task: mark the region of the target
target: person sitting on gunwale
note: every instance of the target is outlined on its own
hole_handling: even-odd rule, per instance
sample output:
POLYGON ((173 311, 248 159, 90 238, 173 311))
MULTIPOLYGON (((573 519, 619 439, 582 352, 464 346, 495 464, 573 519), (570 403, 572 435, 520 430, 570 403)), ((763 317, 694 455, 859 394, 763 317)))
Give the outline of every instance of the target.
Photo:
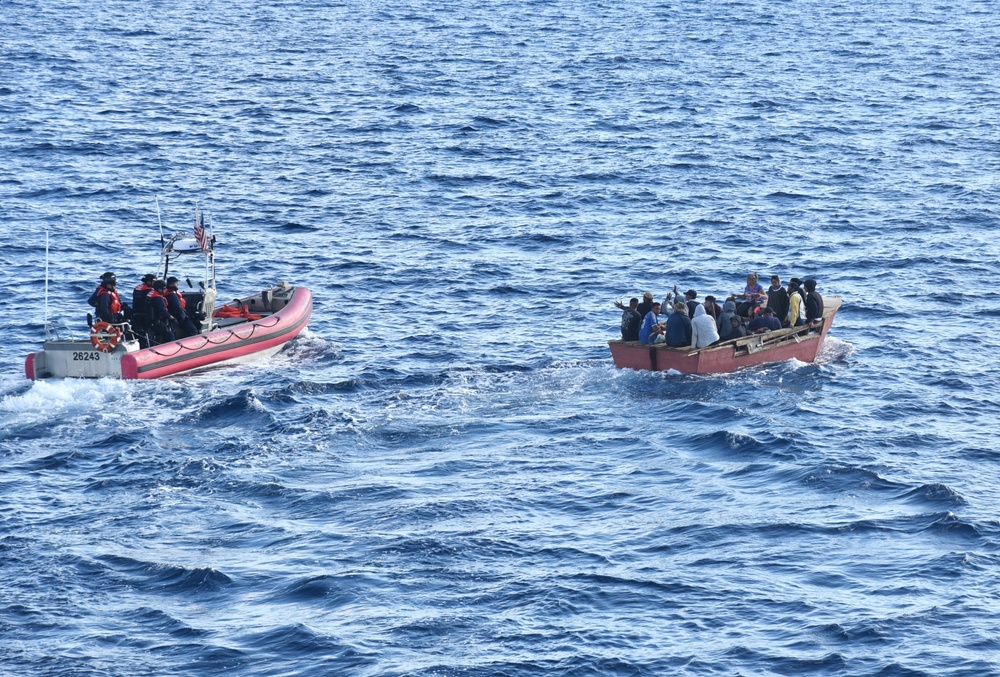
POLYGON ((744 300, 744 303, 740 304, 738 308, 738 314, 744 317, 752 317, 757 306, 765 300, 766 296, 764 288, 759 284, 757 274, 752 273, 747 275, 746 280, 746 285, 742 293, 735 295, 735 297, 744 300))
POLYGON ((646 344, 652 344, 664 342, 663 327, 659 324, 658 317, 661 306, 659 302, 653 302, 651 310, 647 313, 639 330, 638 338, 641 343, 646 344))
POLYGON ((167 300, 168 310, 170 314, 174 319, 183 337, 188 337, 198 334, 198 329, 186 311, 186 301, 184 298, 183 293, 179 291, 179 282, 178 278, 172 276, 166 279, 166 286, 165 295, 167 300))
POLYGON ((698 304, 694 313, 694 317, 691 321, 691 348, 694 349, 706 347, 719 340, 719 336, 714 318, 707 313, 704 305, 698 304))
POLYGON ((680 301, 674 304, 674 311, 669 317, 666 324, 665 333, 665 342, 672 347, 688 347, 691 343, 692 330, 691 321, 688 317, 687 305, 680 301))
POLYGON ((615 305, 622 308, 621 327, 622 340, 627 341, 639 341, 639 332, 643 319, 637 310, 639 303, 638 298, 631 298, 628 307, 623 307, 619 302, 615 305))

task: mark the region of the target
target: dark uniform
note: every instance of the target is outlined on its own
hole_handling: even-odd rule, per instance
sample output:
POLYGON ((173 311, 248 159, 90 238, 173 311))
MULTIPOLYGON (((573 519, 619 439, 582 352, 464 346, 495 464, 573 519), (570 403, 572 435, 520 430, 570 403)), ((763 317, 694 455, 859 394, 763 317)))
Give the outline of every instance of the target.
POLYGON ((96 308, 96 315, 99 320, 110 323, 119 323, 123 321, 123 306, 116 290, 117 279, 113 272, 103 274, 101 283, 87 301, 96 308))
POLYGON ((170 321, 171 317, 168 309, 166 295, 166 283, 162 280, 157 279, 152 283, 153 290, 147 297, 151 313, 152 320, 151 335, 152 343, 157 344, 175 340, 175 335, 170 321))
POLYGON ((183 337, 192 336, 198 333, 198 329, 190 317, 186 314, 186 302, 182 293, 178 289, 178 280, 174 276, 167 279, 166 295, 169 314, 173 317, 177 324, 183 337))

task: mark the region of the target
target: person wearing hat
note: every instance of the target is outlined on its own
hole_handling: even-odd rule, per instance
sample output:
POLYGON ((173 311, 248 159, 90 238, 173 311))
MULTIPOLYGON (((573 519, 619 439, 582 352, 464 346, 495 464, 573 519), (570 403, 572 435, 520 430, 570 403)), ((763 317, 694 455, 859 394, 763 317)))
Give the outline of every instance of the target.
POLYGON ((688 317, 693 318, 697 308, 700 304, 696 301, 697 293, 694 289, 690 289, 685 292, 685 297, 684 301, 688 309, 688 317))
POLYGON ((803 305, 803 319, 804 317, 804 306, 806 298, 806 293, 804 289, 802 280, 796 277, 792 277, 789 283, 794 283, 803 305))
POLYGON ((161 279, 155 279, 151 284, 152 290, 147 297, 151 313, 152 325, 152 343, 161 343, 174 340, 175 336, 170 321, 171 317, 167 305, 167 286, 165 281, 161 279))
POLYGON ((113 272, 107 272, 102 275, 100 284, 88 300, 89 304, 96 308, 96 316, 99 320, 110 323, 122 322, 123 307, 116 289, 117 279, 113 272))
POLYGON ((652 308, 654 298, 652 292, 646 291, 643 295, 643 300, 638 305, 636 309, 637 311, 644 320, 652 308))
POLYGON ((141 278, 141 282, 134 287, 132 294, 132 310, 130 318, 132 332, 138 337, 143 348, 148 347, 148 339, 146 334, 152 323, 151 311, 148 296, 153 290, 151 285, 156 276, 152 274, 146 274, 141 278))
POLYGON ((822 319, 824 311, 824 302, 822 297, 816 290, 816 279, 807 279, 803 284, 806 294, 805 308, 806 318, 806 323, 810 323, 817 322, 822 319))
POLYGON ((773 309, 765 307, 760 314, 748 323, 747 328, 752 333, 760 333, 768 331, 776 331, 781 329, 781 321, 776 317, 773 309))
POLYGON ((805 324, 805 304, 800 289, 800 281, 796 278, 792 278, 788 284, 787 292, 789 301, 789 309, 784 324, 790 327, 799 326, 805 324))
POLYGON ((181 291, 178 290, 179 283, 178 278, 172 276, 167 278, 166 283, 166 297, 169 314, 175 319, 183 337, 193 336, 199 332, 194 323, 186 313, 186 302, 181 291))
POLYGON ((88 299, 87 303, 91 306, 97 308, 97 300, 105 281, 109 279, 115 278, 115 274, 112 272, 106 272, 99 278, 100 280, 94 291, 88 299))
POLYGON ((140 283, 134 287, 132 295, 132 305, 134 313, 141 313, 144 309, 147 299, 148 294, 152 291, 152 283, 155 279, 155 274, 144 274, 140 283))

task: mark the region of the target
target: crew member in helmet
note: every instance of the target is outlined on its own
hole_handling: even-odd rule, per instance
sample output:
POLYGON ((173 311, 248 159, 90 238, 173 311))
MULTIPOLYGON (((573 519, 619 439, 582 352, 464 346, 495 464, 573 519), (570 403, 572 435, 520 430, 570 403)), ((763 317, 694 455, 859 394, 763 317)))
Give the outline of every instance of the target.
POLYGON ((117 279, 114 273, 108 272, 101 277, 101 283, 92 295, 88 302, 96 308, 96 315, 99 320, 110 323, 121 323, 124 318, 122 313, 124 308, 117 292, 117 279))
POLYGON ((91 306, 95 308, 97 307, 97 301, 105 280, 115 277, 114 272, 106 272, 100 277, 100 281, 94 291, 88 299, 87 303, 91 306))
POLYGON ((181 333, 184 337, 192 336, 198 333, 198 329, 190 317, 186 314, 186 302, 182 292, 178 290, 179 282, 177 278, 172 276, 167 278, 166 283, 166 295, 169 313, 176 321, 181 333))
POLYGON ((149 347, 149 342, 147 334, 152 324, 152 315, 150 305, 148 301, 148 296, 153 290, 151 285, 155 278, 155 274, 146 274, 141 278, 141 282, 132 291, 132 309, 131 320, 132 330, 138 338, 143 348, 149 347))
POLYGON ((134 314, 141 314, 145 310, 148 294, 152 292, 152 283, 155 279, 155 274, 146 274, 141 278, 141 282, 133 289, 132 298, 132 306, 134 314))
POLYGON ((151 331, 153 343, 162 343, 174 340, 175 336, 170 321, 171 317, 167 305, 166 291, 167 287, 165 281, 161 279, 157 279, 152 282, 152 290, 147 297, 152 316, 152 323, 151 331))

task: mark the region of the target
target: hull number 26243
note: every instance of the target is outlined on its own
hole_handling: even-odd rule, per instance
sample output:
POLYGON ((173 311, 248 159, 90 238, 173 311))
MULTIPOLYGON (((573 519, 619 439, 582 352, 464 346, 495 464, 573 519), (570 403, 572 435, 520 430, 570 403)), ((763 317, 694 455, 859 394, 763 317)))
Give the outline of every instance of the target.
POLYGON ((97 352, 93 352, 73 351, 73 361, 99 361, 101 353, 97 352))

